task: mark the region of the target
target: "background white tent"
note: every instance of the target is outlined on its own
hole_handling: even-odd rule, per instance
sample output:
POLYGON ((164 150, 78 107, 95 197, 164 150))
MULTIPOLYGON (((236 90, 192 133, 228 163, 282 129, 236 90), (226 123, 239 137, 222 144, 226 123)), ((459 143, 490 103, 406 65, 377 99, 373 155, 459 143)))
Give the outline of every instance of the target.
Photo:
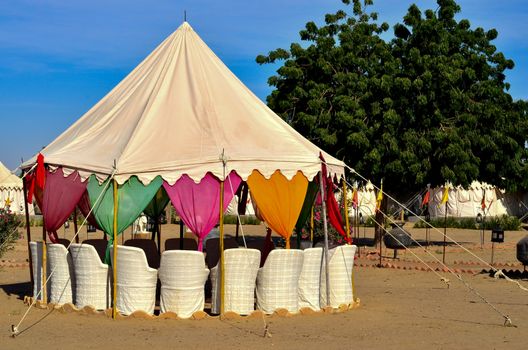
MULTIPOLYGON (((238 208, 238 204, 239 196, 235 195, 229 205, 226 211, 227 216, 228 215, 237 215, 238 208)), ((251 197, 248 193, 248 195, 246 203, 246 209, 245 213, 240 215, 255 215, 255 213, 251 198, 251 197)))
MULTIPOLYGON (((376 191, 374 187, 370 181, 368 181, 365 186, 359 187, 358 192, 358 209, 359 207, 358 216, 360 213, 362 217, 366 218, 375 214, 376 204, 376 191)), ((357 214, 355 210, 351 205, 353 197, 353 189, 348 188, 347 192, 349 192, 347 196, 349 205, 348 204, 349 217, 353 217, 357 214)), ((337 200, 341 201, 341 192, 335 195, 337 200)))
POLYGON ((371 216, 375 214, 376 204, 376 192, 374 187, 370 181, 364 186, 360 188, 358 192, 358 201, 359 213, 361 213, 364 218, 371 216))
MULTIPOLYGON (((498 188, 486 183, 474 181, 467 190, 461 187, 449 188, 449 198, 447 204, 447 215, 450 217, 476 217, 479 213, 484 215, 482 208, 482 201, 485 197, 486 212, 486 216, 517 215, 522 215, 526 210, 519 206, 522 199, 518 195, 506 193, 498 188)), ((444 191, 444 186, 431 189, 429 208, 431 217, 444 217, 446 205, 441 203, 444 191)))
MULTIPOLYGON (((10 209, 13 213, 18 214, 25 214, 24 205, 24 201, 23 186, 22 181, 20 178, 13 174, 0 162, 0 208, 5 208, 7 202, 10 202, 10 209)), ((29 204, 30 215, 34 215, 33 204, 29 204)))

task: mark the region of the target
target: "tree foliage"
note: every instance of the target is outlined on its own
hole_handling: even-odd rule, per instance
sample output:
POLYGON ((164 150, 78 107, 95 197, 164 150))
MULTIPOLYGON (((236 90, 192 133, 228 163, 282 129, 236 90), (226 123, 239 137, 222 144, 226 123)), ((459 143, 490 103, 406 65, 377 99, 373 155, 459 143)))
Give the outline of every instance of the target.
POLYGON ((20 226, 21 222, 20 218, 18 217, 10 211, 9 207, 5 208, 0 208, 0 258, 4 255, 6 251, 12 249, 14 244, 19 236, 18 227, 20 226))
POLYGON ((474 179, 484 181, 512 190, 526 186, 525 143, 528 127, 525 101, 514 102, 507 92, 509 85, 505 81, 505 70, 513 68, 513 61, 506 58, 491 42, 499 35, 496 30, 472 29, 468 20, 456 20, 455 15, 461 8, 452 0, 438 0, 438 9, 422 11, 415 5, 410 6, 402 22, 394 26, 394 39, 388 42, 380 36, 390 28, 387 23, 378 23, 377 14, 366 12, 372 0, 342 1, 351 7, 351 16, 342 10, 325 16, 325 24, 321 26, 309 21, 299 35, 304 44, 292 43, 289 50, 278 49, 257 57, 259 64, 283 62, 276 75, 269 78, 268 83, 275 88, 267 100, 269 106, 296 129, 319 146, 345 161, 359 172, 378 183, 383 178, 387 192, 401 194, 422 188, 427 184, 441 185, 448 181, 456 185, 468 186, 474 179))

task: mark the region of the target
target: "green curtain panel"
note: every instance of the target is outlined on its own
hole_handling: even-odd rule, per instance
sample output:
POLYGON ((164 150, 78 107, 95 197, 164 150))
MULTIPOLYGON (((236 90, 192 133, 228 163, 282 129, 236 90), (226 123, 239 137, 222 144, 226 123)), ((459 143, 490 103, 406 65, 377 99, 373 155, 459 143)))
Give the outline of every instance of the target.
MULTIPOLYGON (((118 215, 117 219, 118 235, 122 232, 135 221, 156 194, 162 184, 162 179, 158 176, 147 186, 144 185, 134 176, 122 185, 118 185, 118 215)), ((108 236, 108 246, 105 261, 105 263, 110 263, 110 253, 108 248, 112 245, 114 233, 113 230, 113 212, 114 208, 113 197, 113 184, 111 183, 106 186, 109 180, 107 180, 100 185, 96 178, 93 174, 89 180, 87 188, 91 204, 94 209, 94 215, 99 225, 108 236), (104 189, 105 191, 96 206, 96 202, 104 189)))
POLYGON ((315 179, 313 181, 309 182, 305 199, 295 227, 297 238, 297 242, 300 247, 301 233, 302 229, 305 225, 311 213, 311 209, 316 198, 318 193, 319 188, 319 184, 318 184, 315 179))
POLYGON ((146 215, 152 218, 158 218, 162 214, 170 200, 170 199, 163 187, 160 187, 152 199, 147 206, 143 211, 146 215))

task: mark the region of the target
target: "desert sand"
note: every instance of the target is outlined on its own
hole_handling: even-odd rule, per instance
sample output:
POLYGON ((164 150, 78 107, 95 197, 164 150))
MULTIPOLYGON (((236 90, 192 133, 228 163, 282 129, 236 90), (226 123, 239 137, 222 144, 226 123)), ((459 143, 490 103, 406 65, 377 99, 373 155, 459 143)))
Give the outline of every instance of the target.
MULTIPOLYGON (((113 320, 103 316, 59 312, 32 307, 19 328, 20 334, 15 338, 11 337, 11 325, 19 322, 28 308, 23 302, 23 297, 30 294, 29 272, 25 237, 20 239, 14 248, 3 257, 0 266, 0 349, 167 349, 177 348, 216 349, 270 348, 285 349, 474 349, 528 349, 528 292, 503 279, 496 279, 481 270, 490 268, 458 246, 449 245, 446 249, 446 263, 498 310, 511 318, 514 327, 505 327, 503 317, 476 295, 468 290, 455 276, 442 271, 442 266, 421 247, 413 247, 412 252, 438 272, 422 271, 425 265, 409 252, 400 252, 397 260, 387 258, 393 256, 392 250, 383 249, 382 268, 376 267, 379 257, 375 248, 361 246, 373 236, 372 229, 361 230, 359 243, 361 248, 355 263, 355 277, 356 293, 361 301, 360 307, 343 313, 281 317, 276 315, 262 319, 221 320, 217 318, 198 320, 127 319, 113 320), (265 323, 272 337, 264 337, 265 323), (449 279, 449 286, 441 278, 449 279)), ((481 250, 479 230, 448 230, 448 234, 486 262, 491 259, 490 231, 486 232, 486 242, 481 250)), ((494 260, 498 267, 513 270, 523 270, 515 257, 515 244, 526 232, 506 232, 505 243, 496 245, 494 260)), ((436 243, 427 249, 436 258, 442 259, 442 233, 433 231, 430 238, 436 243)), ((264 225, 243 227, 248 239, 262 236, 265 230, 264 225)), ((176 236, 179 228, 175 225, 163 225, 162 230, 163 239, 176 236)), ((425 238, 425 229, 409 229, 414 237, 420 241, 425 238)), ((41 228, 32 228, 33 239, 42 237, 41 228)), ((60 233, 68 238, 72 237, 73 229, 60 233)), ((528 287, 528 280, 517 279, 524 287, 528 287)), ((99 233, 90 234, 90 238, 100 238, 99 233)), ((81 241, 89 235, 83 231, 81 241)), ((226 232, 235 232, 230 225, 226 232)))

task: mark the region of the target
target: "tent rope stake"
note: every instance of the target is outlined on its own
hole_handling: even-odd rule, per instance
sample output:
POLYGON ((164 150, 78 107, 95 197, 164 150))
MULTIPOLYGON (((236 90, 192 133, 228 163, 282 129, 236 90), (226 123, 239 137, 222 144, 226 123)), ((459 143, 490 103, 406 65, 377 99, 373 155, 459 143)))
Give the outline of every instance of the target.
MULTIPOLYGON (((103 189, 95 201, 94 204, 87 214, 74 236, 73 238, 77 238, 81 230, 85 225, 89 217, 92 213, 99 205, 101 200, 107 189, 110 183, 114 179, 115 169, 110 176, 108 181, 103 189)), ((37 293, 23 315, 17 325, 11 325, 11 336, 15 337, 21 333, 18 329, 27 316, 32 308, 36 303, 38 298, 42 292, 42 286, 37 293)), ((55 267, 50 273, 46 280, 47 283, 54 273, 57 267, 55 267)), ((65 248, 69 250, 72 242, 65 248)))

